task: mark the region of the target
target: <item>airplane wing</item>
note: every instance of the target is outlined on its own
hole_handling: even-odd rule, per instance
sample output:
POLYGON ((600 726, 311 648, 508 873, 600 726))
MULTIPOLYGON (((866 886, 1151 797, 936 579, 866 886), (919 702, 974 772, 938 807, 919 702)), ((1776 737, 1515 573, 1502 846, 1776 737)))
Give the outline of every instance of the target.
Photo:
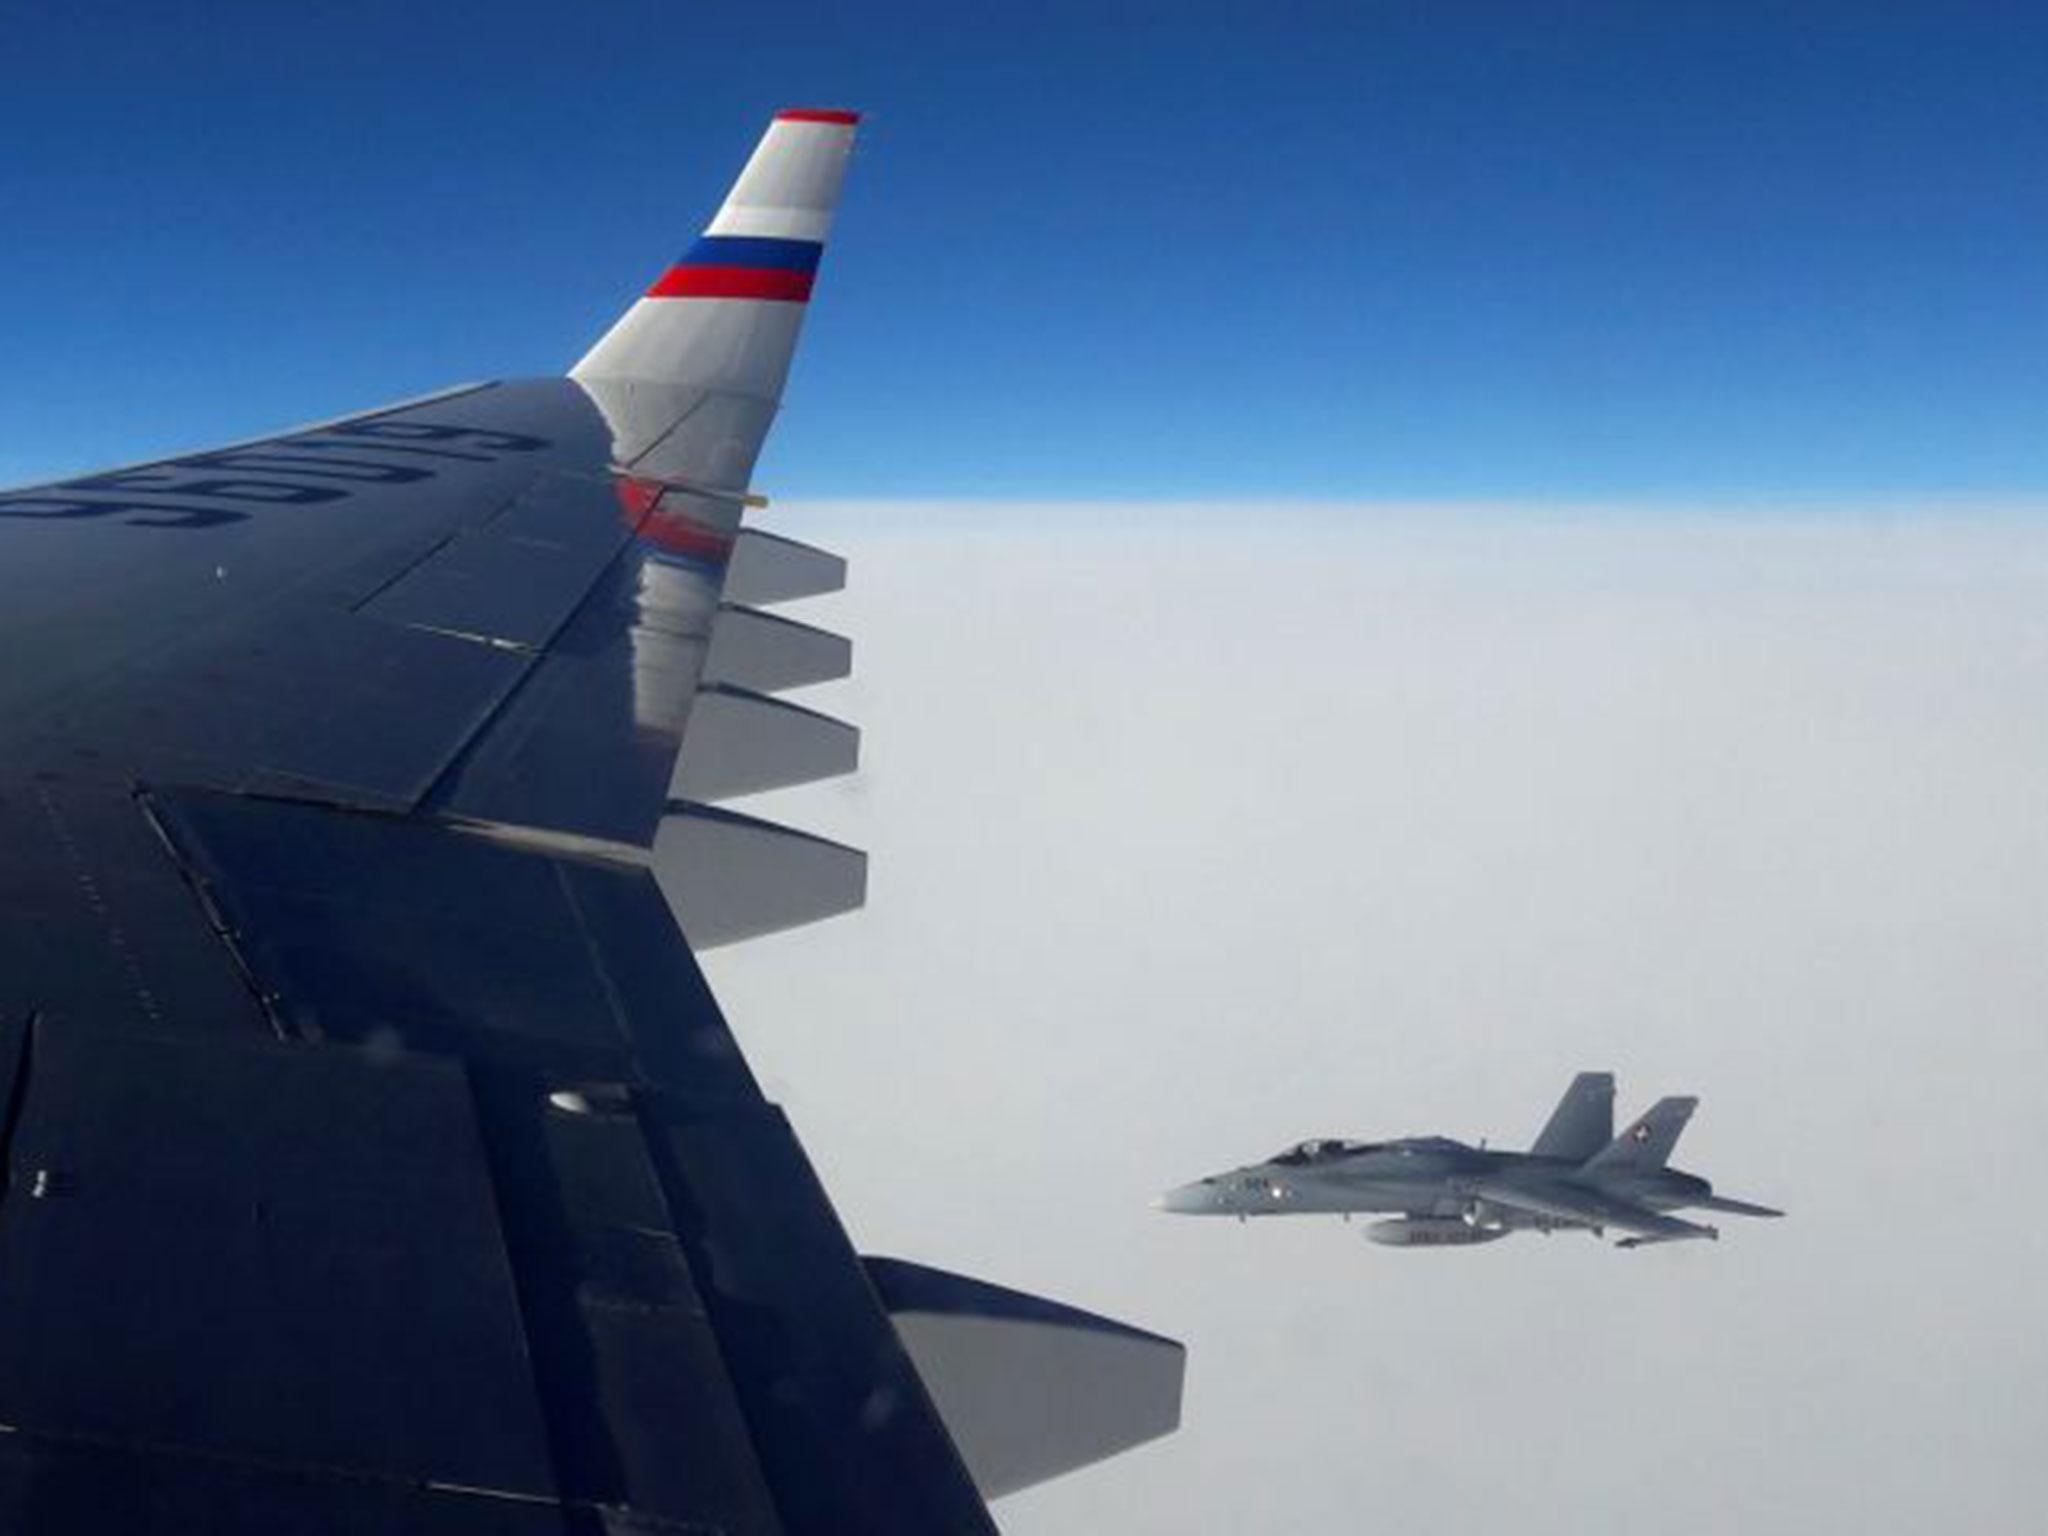
MULTIPOLYGON (((968 1466, 784 1117, 754 1081, 692 951, 848 908, 862 897, 861 855, 713 805, 724 796, 850 769, 853 729, 774 695, 846 672, 846 642, 759 606, 837 587, 838 558, 741 527, 753 464, 782 389, 854 131, 848 112, 780 113, 711 228, 567 377, 483 384, 230 447, 0 494, 0 1406, 0 1529, 39 1533, 503 1533, 992 1531, 968 1466)), ((1145 1425, 1172 1427, 1180 1350, 1160 1339, 1131 1393, 1145 1425)), ((1014 1313, 973 1291, 955 1312, 1014 1313)), ((1099 1423, 1093 1454, 1134 1437, 1099 1423)))
POLYGON ((1650 1243, 1719 1236, 1716 1229, 1677 1218, 1565 1180, 1533 1184, 1486 1181, 1475 1192, 1491 1203, 1556 1220, 1603 1229, 1613 1228, 1631 1235, 1620 1246, 1640 1246, 1650 1243))

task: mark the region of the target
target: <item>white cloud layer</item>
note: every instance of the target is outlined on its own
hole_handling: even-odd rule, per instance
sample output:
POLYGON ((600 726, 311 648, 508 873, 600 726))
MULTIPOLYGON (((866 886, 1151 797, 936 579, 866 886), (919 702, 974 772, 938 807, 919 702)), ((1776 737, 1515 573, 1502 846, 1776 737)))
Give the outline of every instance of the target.
POLYGON ((1067 508, 1053 516, 792 509, 775 526, 851 554, 854 589, 804 614, 856 636, 857 679, 807 699, 864 725, 862 777, 748 804, 873 850, 867 912, 712 957, 711 977, 771 1094, 786 1104, 858 1243, 1061 1297, 1183 1338, 1191 1348, 1185 1423, 1177 1437, 997 1506, 1006 1532, 1397 1531, 2025 1531, 2048 1499, 2048 1230, 2038 1208, 2048 1128, 2048 524, 2019 520, 1642 521, 1400 513, 1299 517, 1248 507, 1229 519, 1067 508), (1148 1211, 1157 1189, 1313 1134, 1445 1133, 1526 1145, 1572 1072, 1614 1068, 1625 1114, 1666 1092, 1704 1097, 1676 1159, 1729 1193, 1791 1208, 1779 1224, 1724 1218, 1722 1242, 1618 1253, 1584 1237, 1524 1237, 1461 1253, 1385 1251, 1332 1219, 1212 1224, 1148 1211))

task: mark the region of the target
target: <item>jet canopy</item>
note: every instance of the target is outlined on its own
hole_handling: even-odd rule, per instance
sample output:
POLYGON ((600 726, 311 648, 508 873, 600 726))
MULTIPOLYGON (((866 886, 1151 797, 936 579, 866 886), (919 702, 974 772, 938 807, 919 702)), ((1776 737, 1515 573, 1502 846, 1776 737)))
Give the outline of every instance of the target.
POLYGON ((1469 1151, 1467 1144, 1452 1138, 1440 1136, 1418 1136, 1404 1138, 1384 1145, 1403 1151, 1469 1151))
POLYGON ((1273 1164, 1284 1166, 1301 1166, 1325 1163, 1367 1152, 1379 1150, 1386 1144, 1353 1141, 1336 1138, 1317 1138, 1298 1143, 1270 1159, 1273 1164))
POLYGON ((1309 1167, 1329 1164, 1366 1153, 1387 1152, 1402 1154, 1469 1150, 1463 1143, 1441 1136, 1417 1136, 1377 1142, 1370 1142, 1331 1138, 1314 1138, 1298 1143, 1269 1159, 1269 1164, 1288 1167, 1309 1167))

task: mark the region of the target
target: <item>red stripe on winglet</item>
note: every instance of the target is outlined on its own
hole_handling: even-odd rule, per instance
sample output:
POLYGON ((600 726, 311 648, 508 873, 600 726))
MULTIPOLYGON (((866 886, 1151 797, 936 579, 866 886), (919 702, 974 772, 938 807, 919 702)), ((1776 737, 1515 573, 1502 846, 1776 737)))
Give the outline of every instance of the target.
POLYGON ((860 120, 861 114, 857 111, 834 109, 819 109, 797 108, 778 111, 775 115, 777 120, 831 123, 846 125, 856 125, 860 120))
POLYGON ((803 302, 810 296, 814 279, 812 273, 770 268, 710 265, 680 265, 670 268, 648 291, 647 297, 717 297, 803 302))

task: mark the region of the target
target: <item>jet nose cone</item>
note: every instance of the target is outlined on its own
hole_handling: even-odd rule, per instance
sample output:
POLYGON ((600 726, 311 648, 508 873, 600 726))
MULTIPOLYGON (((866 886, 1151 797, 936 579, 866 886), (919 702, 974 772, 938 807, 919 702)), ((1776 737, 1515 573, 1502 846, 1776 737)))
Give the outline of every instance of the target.
POLYGON ((1155 1197, 1151 1202, 1152 1209, 1175 1214, 1198 1214, 1215 1210, 1213 1187, 1201 1182, 1197 1182, 1172 1188, 1155 1197))

